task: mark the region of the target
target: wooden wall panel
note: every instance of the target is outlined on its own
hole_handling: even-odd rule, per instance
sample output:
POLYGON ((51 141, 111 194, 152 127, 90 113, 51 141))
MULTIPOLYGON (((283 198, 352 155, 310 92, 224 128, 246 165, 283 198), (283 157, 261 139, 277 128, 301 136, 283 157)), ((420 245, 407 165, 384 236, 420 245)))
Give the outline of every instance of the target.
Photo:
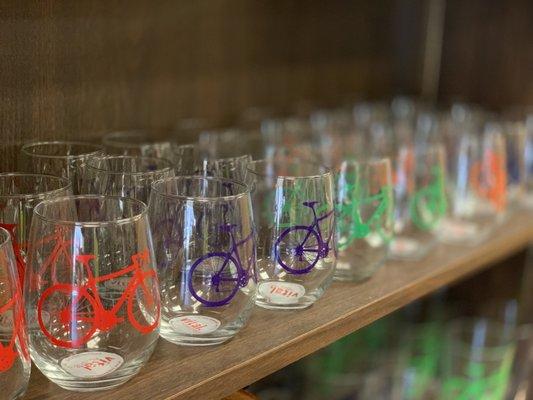
POLYGON ((504 109, 511 106, 528 104, 533 106, 533 2, 529 0, 447 0, 440 87, 440 97, 443 102, 459 99, 477 103, 496 110, 504 109))
MULTIPOLYGON (((129 0, 25 1, 5 0, 0 2, 0 133, 4 146, 0 157, 2 170, 13 168, 11 147, 35 138, 94 138, 106 130, 147 126, 172 127, 180 117, 202 116, 231 122, 243 109, 252 106, 286 107, 302 99, 328 102, 347 94, 358 93, 374 97, 389 95, 399 87, 393 83, 395 63, 398 53, 393 52, 395 30, 401 29, 395 21, 397 10, 406 0, 365 1, 319 0, 219 0, 167 1, 129 0)), ((403 67, 417 61, 402 60, 403 67)), ((410 81, 402 86, 408 91, 410 81)))

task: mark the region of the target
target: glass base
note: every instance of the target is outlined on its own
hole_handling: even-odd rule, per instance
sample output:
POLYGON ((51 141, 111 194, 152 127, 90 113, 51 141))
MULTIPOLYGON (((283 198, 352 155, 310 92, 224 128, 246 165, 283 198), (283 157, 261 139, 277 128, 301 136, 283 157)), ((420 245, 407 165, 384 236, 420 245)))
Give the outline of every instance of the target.
POLYGON ((391 241, 389 252, 389 258, 398 261, 419 261, 427 255, 429 251, 435 244, 434 242, 428 243, 419 241, 419 240, 407 237, 397 237, 391 241))
POLYGON ((172 335, 165 335, 161 334, 162 338, 174 344, 184 346, 212 346, 221 344, 230 340, 235 336, 219 337, 203 337, 183 335, 184 336, 172 335))
POLYGON ((362 260, 354 264, 353 262, 338 260, 334 276, 334 281, 343 282, 350 282, 357 283, 365 281, 371 278, 384 263, 385 259, 378 260, 380 261, 366 262, 362 260))
POLYGON ((256 300, 255 304, 259 307, 271 310, 301 310, 309 308, 314 304, 314 301, 304 302, 293 304, 283 304, 267 302, 267 301, 256 300))
POLYGON ((62 388, 70 391, 83 392, 88 392, 109 390, 117 387, 125 383, 135 375, 125 377, 108 380, 88 381, 79 382, 58 380, 48 377, 52 382, 56 384, 62 388))

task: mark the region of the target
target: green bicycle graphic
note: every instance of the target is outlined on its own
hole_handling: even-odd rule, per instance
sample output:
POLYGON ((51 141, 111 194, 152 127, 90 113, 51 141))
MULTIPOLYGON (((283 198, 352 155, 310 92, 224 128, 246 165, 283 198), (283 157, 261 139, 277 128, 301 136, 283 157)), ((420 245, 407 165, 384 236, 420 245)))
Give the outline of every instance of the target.
POLYGON ((447 205, 444 188, 444 173, 441 167, 436 166, 431 169, 431 183, 421 189, 412 196, 409 205, 409 209, 412 221, 419 228, 423 230, 430 230, 436 227, 440 220, 446 213, 447 205))
POLYGON ((338 222, 338 229, 341 234, 338 243, 340 251, 350 246, 355 240, 365 238, 370 234, 372 230, 376 230, 381 237, 388 242, 390 239, 383 229, 383 218, 390 209, 390 202, 392 191, 392 186, 383 186, 377 194, 370 196, 361 196, 361 185, 346 184, 346 191, 351 197, 347 201, 337 204, 338 222), (376 207, 368 219, 364 222, 362 214, 362 209, 377 203, 376 207))
POLYGON ((453 377, 444 382, 443 389, 445 399, 464 400, 476 400, 480 399, 487 400, 499 400, 503 399, 506 390, 508 378, 510 371, 510 362, 507 362, 494 373, 491 375, 486 376, 485 365, 481 363, 472 362, 468 367, 467 377, 453 377))

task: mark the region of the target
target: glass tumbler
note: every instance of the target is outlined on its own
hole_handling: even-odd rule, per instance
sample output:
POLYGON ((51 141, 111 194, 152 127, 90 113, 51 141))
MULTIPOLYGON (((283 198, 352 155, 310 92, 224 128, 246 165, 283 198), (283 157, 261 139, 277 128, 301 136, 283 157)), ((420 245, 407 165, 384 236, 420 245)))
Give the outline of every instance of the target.
POLYGON ((309 307, 320 298, 332 280, 337 258, 334 211, 333 178, 332 172, 324 167, 290 158, 277 158, 273 160, 255 161, 249 164, 247 181, 253 188, 254 211, 257 230, 258 276, 259 281, 256 304, 262 307, 272 309, 301 309, 309 307))
POLYGON ((476 245, 486 238, 496 226, 504 220, 507 207, 507 191, 506 152, 505 138, 496 125, 488 125, 482 135, 466 132, 460 137, 456 153, 453 157, 453 165, 449 188, 449 195, 451 206, 450 213, 440 226, 439 233, 439 239, 444 242, 453 244, 476 245))
POLYGON ((19 279, 23 279, 26 262, 26 258, 29 238, 29 233, 33 209, 42 200, 63 196, 71 194, 71 183, 68 179, 48 175, 15 173, 2 173, 0 176, 0 227, 4 228, 10 233, 16 262, 19 279))
POLYGON ((147 157, 131 156, 100 156, 91 158, 87 161, 85 175, 83 181, 83 189, 85 193, 131 197, 142 201, 148 203, 151 185, 154 181, 165 178, 174 176, 174 171, 171 162, 165 159, 147 157))
POLYGON ((425 256, 435 243, 437 229, 447 210, 447 203, 445 193, 445 152, 443 146, 436 144, 426 144, 422 146, 400 146, 397 156, 394 177, 395 207, 394 238, 390 245, 390 257, 399 260, 418 260, 425 256))
POLYGON ((15 257, 10 238, 10 232, 0 227, 0 387, 2 391, 2 399, 15 399, 21 397, 26 390, 30 375, 31 364, 27 341, 22 293, 16 266, 15 257))
POLYGON ((29 172, 42 174, 46 174, 63 177, 69 179, 72 183, 72 189, 75 195, 80 192, 84 170, 84 165, 88 158, 92 156, 103 155, 103 147, 98 145, 81 142, 73 142, 54 141, 50 142, 34 142, 23 145, 21 150, 22 154, 22 169, 29 172))
POLYGON ((512 365, 515 346, 511 336, 502 324, 485 319, 463 320, 454 321, 447 330, 446 347, 442 375, 442 382, 441 399, 446 400, 474 399, 493 400, 504 400, 512 365))
POLYGON ((147 361, 155 347, 159 332, 160 303, 152 241, 147 214, 147 206, 139 200, 124 197, 88 196, 68 196, 41 202, 35 207, 30 234, 31 247, 29 252, 24 294, 28 320, 37 320, 37 324, 28 326, 32 359, 41 372, 53 382, 66 389, 80 391, 90 391, 110 388, 120 385, 136 374, 147 361))
POLYGON ((341 165, 336 182, 336 209, 338 248, 339 254, 334 279, 342 281, 359 281, 369 278, 386 259, 389 245, 393 234, 393 192, 390 159, 372 159, 365 161, 344 161, 341 165))
POLYGON ((154 227, 154 244, 156 252, 159 281, 161 288, 162 310, 161 336, 173 343, 184 345, 210 345, 219 344, 232 338, 246 323, 253 308, 256 284, 255 271, 255 244, 253 219, 249 189, 246 185, 230 180, 197 176, 171 178, 154 182, 150 202, 150 218, 154 227))

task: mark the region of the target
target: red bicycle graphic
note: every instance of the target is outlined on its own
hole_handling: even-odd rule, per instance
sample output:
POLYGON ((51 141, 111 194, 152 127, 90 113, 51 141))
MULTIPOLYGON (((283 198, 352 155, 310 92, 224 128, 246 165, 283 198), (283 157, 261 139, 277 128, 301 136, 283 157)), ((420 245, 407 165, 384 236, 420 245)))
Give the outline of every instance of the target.
POLYGON ((19 343, 21 351, 26 359, 29 355, 27 350, 25 341, 21 334, 24 323, 22 309, 15 309, 15 307, 20 307, 20 292, 17 292, 6 304, 0 307, 0 315, 12 309, 13 317, 12 335, 8 344, 3 346, 0 342, 0 372, 4 372, 10 369, 13 365, 17 357, 17 353, 15 348, 16 344, 16 339, 19 338, 19 343))
POLYGON ((19 244, 15 232, 16 227, 17 229, 17 224, 4 223, 0 223, 0 227, 4 228, 9 232, 11 239, 16 262, 18 275, 22 287, 23 282, 25 267, 26 265, 25 260, 22 254, 22 249, 24 246, 23 244, 19 244))
POLYGON ((37 304, 37 310, 38 322, 44 335, 55 345, 67 348, 77 348, 88 342, 96 331, 109 331, 126 319, 117 314, 126 302, 127 319, 136 330, 143 334, 147 334, 153 331, 158 325, 159 321, 160 305, 158 299, 154 298, 151 290, 147 285, 147 279, 156 279, 156 274, 154 270, 144 271, 141 266, 149 261, 148 250, 132 255, 132 263, 119 271, 96 277, 92 273, 90 262, 95 259, 94 255, 78 255, 75 260, 84 266, 86 274, 86 283, 81 285, 65 283, 54 284, 43 292, 37 304), (123 292, 111 309, 105 309, 99 292, 98 284, 131 274, 123 292), (156 316, 151 324, 143 315, 150 314, 156 316), (142 316, 140 321, 135 312, 136 304, 142 316), (143 301, 139 299, 137 291, 142 290, 143 301), (60 310, 52 312, 58 303, 62 305, 60 310), (58 329, 49 330, 49 326, 56 324, 58 329), (50 321, 45 323, 45 317, 50 321))

